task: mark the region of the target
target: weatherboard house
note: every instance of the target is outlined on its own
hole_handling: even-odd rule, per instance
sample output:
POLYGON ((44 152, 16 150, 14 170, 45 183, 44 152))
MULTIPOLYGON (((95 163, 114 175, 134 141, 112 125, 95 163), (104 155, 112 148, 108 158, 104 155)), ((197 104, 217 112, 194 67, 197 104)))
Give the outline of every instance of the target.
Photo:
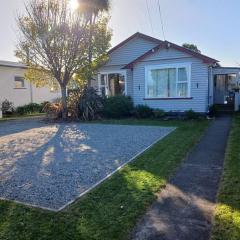
POLYGON ((197 112, 202 113, 206 113, 211 105, 216 104, 224 107, 227 106, 233 110, 238 110, 239 104, 239 97, 238 88, 240 81, 240 68, 230 67, 221 67, 217 60, 167 41, 163 41, 140 33, 136 33, 110 50, 108 54, 109 58, 105 65, 99 69, 97 83, 97 88, 102 95, 108 96, 121 95, 121 94, 131 96, 135 105, 141 104, 167 111, 183 112, 191 109, 197 112))

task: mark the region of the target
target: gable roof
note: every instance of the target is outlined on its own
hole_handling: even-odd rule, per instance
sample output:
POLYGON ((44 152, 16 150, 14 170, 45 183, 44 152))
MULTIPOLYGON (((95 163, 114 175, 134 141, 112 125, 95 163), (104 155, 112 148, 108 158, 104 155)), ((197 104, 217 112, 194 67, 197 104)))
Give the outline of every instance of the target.
POLYGON ((0 66, 2 67, 6 67, 17 68, 26 69, 27 67, 25 64, 17 62, 5 61, 0 60, 0 66))
POLYGON ((173 48, 177 50, 188 54, 192 56, 202 60, 205 63, 210 64, 214 64, 220 61, 217 60, 209 57, 186 48, 175 44, 168 41, 161 41, 161 43, 155 47, 151 49, 131 62, 122 68, 124 69, 128 69, 133 68, 134 64, 144 59, 148 56, 156 52, 157 50, 165 48, 173 48))
POLYGON ((114 47, 108 51, 108 54, 110 54, 114 51, 121 47, 133 39, 137 37, 153 42, 157 44, 163 43, 162 42, 162 41, 158 39, 152 37, 141 33, 139 32, 138 32, 134 34, 114 47))

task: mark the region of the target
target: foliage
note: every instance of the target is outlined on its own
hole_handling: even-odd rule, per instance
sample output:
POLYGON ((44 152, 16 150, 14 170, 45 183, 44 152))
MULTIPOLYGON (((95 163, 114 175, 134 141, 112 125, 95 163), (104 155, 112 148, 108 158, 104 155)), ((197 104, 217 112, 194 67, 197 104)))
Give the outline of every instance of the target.
POLYGON ((166 112, 164 110, 158 109, 157 109, 153 110, 153 112, 154 118, 159 119, 160 119, 166 116, 166 112))
MULTIPOLYGON (((133 161, 89 193, 61 212, 55 213, 29 207, 9 201, 0 201, 0 208, 1 213, 0 224, 0 239, 19 240, 31 240, 29 239, 44 240, 56 239, 61 240, 69 239, 96 240, 115 240, 128 239, 129 233, 139 219, 156 198, 156 193, 162 189, 168 180, 174 173, 176 168, 181 164, 182 160, 202 135, 207 126, 207 121, 167 121, 140 120, 126 119, 128 120, 108 121, 104 123, 108 123, 167 126, 177 126, 176 130, 133 161)), ((239 141, 236 141, 236 145, 239 145, 239 141)), ((236 170, 240 170, 239 166, 236 170)))
POLYGON ((92 62, 99 61, 96 59, 101 59, 101 55, 106 55, 106 49, 108 49, 111 38, 111 34, 106 31, 109 18, 108 18, 104 17, 106 12, 109 10, 110 4, 109 0, 78 0, 79 4, 79 11, 83 13, 86 22, 89 26, 88 31, 88 65, 84 69, 84 74, 86 78, 87 82, 87 86, 90 87, 91 85, 91 81, 93 78, 95 65, 100 65, 92 62), (101 54, 101 49, 105 50, 101 54), (105 18, 107 21, 102 20, 105 18), (96 52, 98 53, 96 57, 96 52))
POLYGON ((217 116, 216 115, 218 111, 218 109, 217 105, 211 105, 209 108, 208 112, 208 116, 211 117, 217 116))
MULTIPOLYGON (((86 15, 79 11, 72 11, 69 6, 69 0, 29 0, 25 7, 25 14, 18 17, 18 24, 21 35, 16 53, 17 56, 30 67, 30 72, 26 74, 28 79, 33 79, 35 73, 37 73, 36 81, 42 83, 50 82, 52 84, 56 80, 61 89, 63 118, 67 119, 67 102, 66 89, 69 82, 73 77, 75 73, 80 72, 82 68, 86 67, 89 63, 89 30, 92 23, 86 20, 86 15)), ((111 36, 107 29, 107 20, 98 19, 95 24, 102 27, 102 31, 91 31, 91 52, 95 60, 102 56, 106 51, 109 46, 111 36)))
POLYGON ((3 114, 10 114, 14 112, 14 106, 13 102, 8 101, 10 100, 5 99, 1 104, 2 115, 3 114))
POLYGON ((51 120, 55 120, 61 118, 62 108, 62 107, 61 103, 48 103, 44 106, 43 111, 44 112, 46 113, 46 117, 51 120))
POLYGON ((189 43, 184 43, 182 46, 195 52, 200 53, 202 52, 198 49, 197 45, 189 43))
POLYGON ((98 91, 93 88, 90 88, 86 87, 83 91, 81 95, 80 94, 79 105, 80 115, 81 119, 86 120, 84 121, 90 120, 94 120, 99 118, 101 113, 103 109, 103 98, 96 92, 98 91))
POLYGON ((135 117, 140 118, 149 118, 153 117, 153 109, 146 105, 140 105, 142 104, 138 105, 137 105, 134 110, 134 113, 135 117))
POLYGON ((186 111, 185 110, 185 115, 187 119, 191 120, 199 118, 199 114, 194 111, 191 109, 186 111))
POLYGON ((81 93, 81 90, 79 89, 75 89, 68 92, 67 104, 68 106, 68 118, 69 116, 72 120, 76 119, 79 119, 79 114, 80 116, 79 109, 79 101, 81 93))
POLYGON ((113 96, 105 99, 104 104, 104 108, 103 112, 105 117, 110 118, 120 118, 129 117, 131 114, 133 110, 133 102, 131 98, 132 97, 124 96, 113 96))
POLYGON ((27 105, 17 107, 16 109, 16 113, 20 115, 22 115, 34 113, 40 113, 42 112, 44 103, 43 104, 31 103, 29 104, 25 104, 27 105))
POLYGON ((59 84, 57 81, 50 72, 45 70, 45 69, 37 67, 38 66, 29 66, 24 75, 24 78, 33 84, 38 88, 43 87, 47 87, 52 90, 58 90, 59 88, 59 84))
POLYGON ((109 0, 78 0, 80 8, 80 12, 81 10, 84 14, 87 22, 93 22, 94 24, 94 19, 96 19, 100 12, 108 11, 110 6, 110 4, 109 0))
POLYGON ((225 156, 224 171, 223 176, 221 181, 217 199, 217 204, 215 212, 215 218, 213 223, 211 240, 240 240, 240 150, 239 146, 240 140, 240 115, 236 115, 233 122, 233 125, 228 143, 227 150, 225 156))

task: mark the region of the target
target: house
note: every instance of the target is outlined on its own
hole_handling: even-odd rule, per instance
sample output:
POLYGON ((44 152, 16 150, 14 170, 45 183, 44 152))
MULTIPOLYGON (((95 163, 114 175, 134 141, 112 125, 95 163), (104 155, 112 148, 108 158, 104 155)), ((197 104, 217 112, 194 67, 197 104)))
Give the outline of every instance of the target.
POLYGON ((4 61, 0 61, 0 102, 6 99, 14 103, 14 107, 21 106, 30 103, 41 103, 45 101, 51 101, 61 96, 59 91, 52 89, 52 90, 46 87, 37 88, 32 84, 28 81, 24 79, 24 74, 27 68, 24 64, 14 62, 4 61))
POLYGON ((111 96, 124 94, 132 97, 135 105, 142 104, 167 111, 172 111, 181 112, 192 109, 197 112, 202 113, 207 112, 210 105, 217 104, 221 106, 227 106, 232 109, 238 110, 239 95, 236 90, 238 86, 239 78, 240 68, 220 67, 218 60, 190 50, 167 41, 163 41, 140 33, 136 33, 109 51, 109 58, 105 65, 100 68, 98 73, 97 88, 102 95, 111 96))

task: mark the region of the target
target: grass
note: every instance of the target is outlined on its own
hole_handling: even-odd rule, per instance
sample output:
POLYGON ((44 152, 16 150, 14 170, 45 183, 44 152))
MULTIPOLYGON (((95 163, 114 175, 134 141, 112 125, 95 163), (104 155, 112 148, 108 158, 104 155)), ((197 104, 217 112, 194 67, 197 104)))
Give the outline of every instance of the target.
POLYGON ((134 120, 105 121, 102 123, 130 124, 172 126, 178 126, 177 130, 170 134, 163 140, 157 143, 134 161, 126 166, 106 181, 63 211, 58 213, 54 213, 42 210, 27 207, 8 201, 0 201, 0 239, 28 240, 48 240, 52 239, 63 240, 114 240, 127 239, 130 231, 134 226, 138 218, 145 212, 147 208, 156 198, 156 193, 160 191, 164 186, 169 178, 175 171, 185 156, 199 139, 208 125, 208 122, 204 120, 194 121, 169 121, 165 122, 149 120, 134 120))
POLYGON ((0 121, 17 120, 20 119, 26 119, 30 118, 41 117, 47 115, 44 113, 30 113, 32 114, 22 115, 14 115, 6 117, 0 118, 0 121))
POLYGON ((216 209, 214 223, 212 231, 212 240, 240 240, 240 115, 236 115, 234 119, 232 130, 231 132, 225 157, 225 161, 224 172, 221 183, 218 195, 218 203, 216 209))

